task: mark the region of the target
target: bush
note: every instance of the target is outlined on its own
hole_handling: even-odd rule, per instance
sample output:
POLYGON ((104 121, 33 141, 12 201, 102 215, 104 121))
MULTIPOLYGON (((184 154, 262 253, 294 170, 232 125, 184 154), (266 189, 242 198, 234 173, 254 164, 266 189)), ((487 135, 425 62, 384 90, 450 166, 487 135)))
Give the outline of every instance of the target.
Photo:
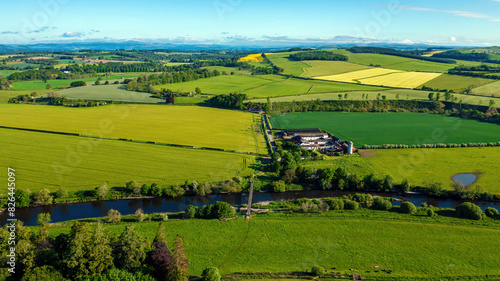
POLYGON ((196 212, 200 215, 196 216, 202 218, 207 219, 213 219, 230 218, 234 216, 235 212, 235 211, 229 203, 223 202, 217 202, 214 204, 210 204, 203 207, 198 213, 198 211, 196 212))
POLYGON ((311 274, 314 276, 321 276, 325 273, 325 269, 321 266, 313 266, 311 270, 311 274))
POLYGON ((202 274, 202 280, 205 281, 220 281, 221 277, 221 276, 217 267, 209 267, 205 269, 204 270, 202 274))
POLYGON ((478 220, 481 220, 485 218, 485 215, 479 206, 469 202, 465 202, 467 203, 463 203, 456 208, 456 212, 458 217, 463 218, 478 220))
POLYGON ((274 181, 272 185, 274 193, 275 192, 285 192, 286 190, 286 183, 284 181, 280 180, 278 181, 274 181))
POLYGON ((71 87, 75 87, 86 86, 86 82, 82 81, 74 81, 76 82, 72 82, 70 85, 71 87))
POLYGON ((373 200, 373 196, 371 194, 357 193, 353 195, 352 196, 352 200, 358 202, 371 202, 373 200))
POLYGON ((413 203, 409 202, 403 202, 401 203, 400 212, 403 213, 412 214, 416 213, 417 209, 415 205, 413 203))
POLYGON ((196 214, 197 213, 199 208, 192 205, 189 205, 186 210, 184 215, 186 219, 191 219, 195 218, 196 214))
POLYGON ((342 199, 336 198, 327 198, 325 201, 325 202, 330 208, 330 210, 343 210, 344 208, 344 202, 342 199))
POLYGON ((489 207, 487 208, 486 208, 485 212, 486 216, 491 217, 495 217, 493 216, 499 215, 499 214, 498 210, 490 207, 489 207))
POLYGON ((164 213, 160 214, 160 217, 162 221, 167 221, 168 219, 168 214, 167 213, 164 213))
POLYGON ((357 210, 359 208, 359 204, 357 202, 347 199, 342 200, 344 201, 344 209, 347 210, 357 210))
POLYGON ((373 209, 378 210, 389 210, 393 207, 392 206, 391 202, 380 197, 376 197, 372 206, 373 209))

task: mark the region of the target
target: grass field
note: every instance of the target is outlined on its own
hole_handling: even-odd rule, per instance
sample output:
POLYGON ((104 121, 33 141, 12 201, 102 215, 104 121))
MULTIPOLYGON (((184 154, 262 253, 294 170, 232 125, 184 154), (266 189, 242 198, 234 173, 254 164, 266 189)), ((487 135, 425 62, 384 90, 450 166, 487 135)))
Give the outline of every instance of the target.
POLYGON ((357 147, 364 145, 401 144, 411 145, 415 144, 487 142, 500 142, 500 126, 494 124, 440 115, 409 113, 349 113, 327 112, 315 112, 313 113, 297 113, 272 116, 270 120, 274 128, 290 129, 295 128, 321 128, 344 140, 352 140, 357 147))
POLYGON ((410 72, 405 72, 397 70, 378 68, 372 68, 370 69, 360 70, 341 74, 324 76, 314 77, 317 79, 363 84, 385 86, 392 87, 407 88, 411 89, 421 85, 441 75, 440 73, 410 72))
POLYGON ((304 73, 300 76, 305 77, 313 77, 331 75, 339 74, 353 71, 362 70, 370 67, 362 65, 341 61, 305 61, 305 63, 311 67, 309 68, 305 68, 304 73))
POLYGON ((0 76, 7 77, 12 74, 17 72, 21 72, 20 71, 14 70, 0 70, 0 76))
MULTIPOLYGON (((444 276, 455 277, 459 276, 498 275, 500 271, 496 265, 496 257, 500 249, 499 230, 494 221, 489 228, 470 224, 458 219, 417 217, 390 212, 363 209, 356 211, 332 211, 320 216, 267 217, 263 216, 254 217, 248 224, 244 218, 239 218, 225 222, 214 220, 169 220, 164 224, 168 234, 168 247, 172 247, 175 235, 179 234, 185 237, 185 243, 188 254, 190 275, 200 276, 205 267, 216 266, 224 274, 234 272, 278 272, 309 271, 313 265, 320 265, 328 269, 335 268, 335 272, 348 271, 352 268, 364 277, 391 277, 403 281, 405 276, 437 278, 444 276), (392 275, 374 270, 392 270, 392 275), (443 223, 447 219, 453 223, 443 223)), ((153 241, 159 222, 144 222, 137 225, 135 229, 142 235, 153 241)), ((122 232, 129 223, 105 224, 106 231, 118 234, 122 232)), ((69 232, 70 226, 49 227, 50 236, 69 232)))
POLYGON ((53 90, 34 90, 36 91, 30 90, 20 91, 4 90, 0 90, 0 103, 7 103, 10 98, 16 97, 20 95, 29 95, 34 92, 37 93, 38 96, 43 95, 50 92, 53 92, 53 90))
MULTIPOLYGON (((48 83, 51 84, 53 89, 54 88, 68 86, 74 81, 78 81, 95 82, 97 79, 97 77, 91 77, 93 78, 69 79, 68 80, 64 79, 48 80, 45 84, 42 80, 26 81, 16 82, 12 83, 12 90, 45 90, 48 83)), ((102 77, 102 84, 107 80, 113 81, 122 79, 122 77, 125 78, 137 77, 136 75, 127 74, 102 77)))
POLYGON ((259 75, 255 76, 237 75, 224 75, 215 77, 180 83, 159 85, 154 87, 157 89, 170 89, 174 91, 187 92, 194 92, 196 87, 200 88, 204 94, 210 94, 215 95, 226 94, 243 91, 285 79, 284 77, 273 75, 259 75))
POLYGON ((57 131, 114 138, 122 138, 136 140, 219 148, 240 151, 266 153, 266 148, 262 134, 257 137, 257 148, 252 126, 255 114, 242 112, 202 107, 186 106, 151 105, 112 105, 88 108, 71 108, 47 106, 2 104, 0 108, 0 125, 14 127, 57 131), (100 129, 103 125, 106 129, 100 129))
POLYGON ((319 93, 359 91, 378 91, 385 90, 385 88, 372 86, 333 82, 297 79, 295 78, 290 78, 290 79, 279 81, 241 92, 245 94, 250 98, 261 98, 285 96, 319 93))
POLYGON ((94 86, 78 87, 66 89, 59 92, 65 97, 69 99, 96 100, 109 100, 125 102, 155 103, 165 103, 165 100, 160 99, 156 98, 151 98, 149 93, 144 93, 129 91, 125 90, 125 85, 101 85, 99 86, 94 86))
MULTIPOLYGON (((17 169, 16 182, 18 186, 35 192, 44 188, 49 188, 53 193, 60 187, 65 187, 69 191, 92 190, 103 182, 109 181, 110 187, 124 187, 126 182, 133 180, 138 182, 150 184, 154 182, 161 184, 183 184, 186 180, 211 181, 228 180, 235 176, 249 175, 254 171, 248 167, 255 162, 254 157, 240 154, 202 150, 178 148, 164 146, 117 141, 93 139, 5 129, 0 129, 0 160, 4 165, 17 169)), ((6 181, 5 175, 1 175, 1 179, 6 181)))
POLYGON ((480 87, 473 89, 472 92, 475 95, 481 95, 495 97, 497 98, 500 97, 500 81, 499 81, 484 85, 480 87))
MULTIPOLYGON (((469 87, 475 88, 495 81, 496 80, 474 77, 472 77, 453 75, 444 74, 440 76, 427 82, 422 86, 424 86, 436 89, 445 89, 454 90, 455 92, 459 92, 469 87)), ((498 87, 497 90, 500 90, 498 87)))
MULTIPOLYGON (((425 91, 404 89, 389 89, 391 90, 377 91, 352 91, 348 92, 348 100, 364 100, 363 95, 367 95, 369 100, 376 100, 377 94, 385 95, 387 99, 398 99, 398 95, 400 100, 428 100, 429 91, 425 91)), ((284 96, 271 98, 271 102, 289 102, 293 101, 316 100, 318 99, 323 100, 338 100, 338 93, 319 93, 317 94, 308 94, 293 96, 284 96)), ((454 94, 457 99, 463 101, 463 103, 475 105, 479 104, 484 105, 488 105, 490 100, 495 100, 500 105, 500 93, 495 99, 487 96, 466 95, 460 94, 454 94)), ((257 102, 266 103, 268 99, 257 99, 251 101, 257 102)))
POLYGON ((233 71, 234 74, 239 75, 250 75, 252 74, 251 71, 247 70, 238 70, 240 69, 236 67, 232 67, 214 66, 207 66, 209 67, 204 67, 205 69, 209 69, 213 71, 213 70, 217 70, 222 73, 222 72, 226 72, 229 76, 233 71))
POLYGON ((267 57, 272 63, 284 69, 284 74, 288 74, 296 76, 300 76, 304 73, 304 69, 309 68, 311 66, 303 62, 291 60, 287 57, 291 54, 297 53, 295 52, 287 52, 285 53, 281 53, 269 54, 267 57))

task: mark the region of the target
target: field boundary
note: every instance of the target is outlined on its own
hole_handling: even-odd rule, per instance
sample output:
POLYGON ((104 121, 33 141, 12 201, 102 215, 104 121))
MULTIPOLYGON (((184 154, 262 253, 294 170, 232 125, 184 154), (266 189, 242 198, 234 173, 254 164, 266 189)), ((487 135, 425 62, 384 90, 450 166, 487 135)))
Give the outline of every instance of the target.
POLYGON ((218 148, 191 146, 187 145, 166 143, 151 141, 144 141, 136 140, 121 138, 117 138, 99 137, 87 135, 72 133, 45 130, 14 127, 4 126, 0 126, 0 129, 6 129, 26 131, 51 134, 60 135, 79 137, 86 138, 98 139, 118 141, 124 141, 136 143, 156 145, 162 146, 166 146, 190 149, 207 150, 223 152, 249 155, 258 156, 268 156, 263 154, 242 151, 230 150, 226 149, 218 148))

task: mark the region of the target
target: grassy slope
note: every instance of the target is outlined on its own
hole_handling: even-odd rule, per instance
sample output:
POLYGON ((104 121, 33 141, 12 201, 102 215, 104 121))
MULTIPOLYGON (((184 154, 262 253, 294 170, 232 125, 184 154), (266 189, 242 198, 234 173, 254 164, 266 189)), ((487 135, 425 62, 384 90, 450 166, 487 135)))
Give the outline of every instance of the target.
POLYGON ((500 81, 496 81, 498 82, 491 83, 474 89, 473 88, 472 93, 475 95, 482 95, 496 97, 500 97, 500 81))
POLYGON ((165 101, 160 99, 154 98, 150 98, 151 94, 147 93, 142 93, 130 91, 125 90, 125 85, 102 85, 98 86, 77 87, 59 91, 63 96, 70 99, 97 100, 108 100, 128 102, 155 103, 164 103, 165 101))
POLYGON ((160 85, 154 87, 158 89, 170 89, 174 91, 189 92, 194 92, 196 87, 200 88, 204 94, 212 94, 217 95, 238 92, 253 88, 284 79, 284 77, 272 75, 246 76, 247 75, 225 75, 209 78, 201 79, 194 81, 180 83, 160 85))
MULTIPOLYGON (((0 105, 0 125, 35 129, 50 130, 84 134, 99 135, 100 123, 109 127, 104 134, 105 137, 122 138, 137 140, 221 148, 242 151, 257 152, 251 126, 253 122, 254 114, 228 110, 200 107, 149 105, 113 105, 89 108, 71 108, 29 105, 12 105, 0 105)), ((263 143, 263 136, 258 136, 258 142, 263 143)))
MULTIPOLYGON (((425 83, 424 86, 430 87, 436 89, 449 89, 458 92, 469 87, 475 88, 495 81, 496 80, 473 77, 470 77, 444 74, 436 78, 425 83)), ((498 87, 497 90, 500 90, 498 87)))
POLYGON ((297 52, 288 52, 284 53, 280 53, 272 54, 267 55, 268 59, 276 65, 284 69, 284 74, 288 74, 296 76, 300 76, 304 73, 304 69, 310 68, 310 65, 300 61, 294 61, 289 59, 288 57, 291 53, 292 54, 297 52))
POLYGON ((373 145, 392 144, 419 144, 442 143, 495 142, 500 141, 500 126, 488 123, 482 123, 477 121, 439 115, 410 113, 349 113, 327 112, 317 112, 313 113, 298 113, 275 116, 270 120, 274 128, 322 128, 343 139, 351 140, 359 147, 365 144, 373 145))
MULTIPOLYGON (((378 93, 387 97, 387 99, 397 99, 397 95, 399 94, 399 99, 406 100, 405 99, 428 100, 429 91, 424 91, 400 89, 390 89, 392 90, 378 91, 356 91, 348 93, 348 99, 357 100, 364 100, 363 95, 368 95, 369 100, 375 100, 378 93)), ((296 96, 287 96, 271 98, 271 102, 277 102, 313 100, 338 100, 339 93, 322 93, 318 94, 311 94, 296 96)), ((483 105, 488 105, 490 100, 495 100, 499 105, 500 103, 499 95, 495 98, 471 95, 454 94, 458 99, 463 101, 463 103, 476 105, 479 103, 483 105)), ((267 102, 267 99, 258 99, 253 102, 267 102)))
MULTIPOLYGON (((67 80, 65 79, 47 80, 47 83, 40 80, 28 81, 14 82, 12 90, 45 90, 48 83, 51 84, 53 88, 68 86, 75 81, 82 81, 93 82, 97 80, 97 77, 91 77, 93 78, 69 79, 67 80)), ((107 80, 113 81, 121 79, 123 77, 127 78, 130 77, 136 77, 136 75, 125 73, 122 75, 115 75, 106 77, 102 77, 102 83, 107 80)))
POLYGON ((20 91, 4 90, 0 90, 0 103, 7 103, 10 98, 19 96, 20 95, 30 95, 31 93, 36 92, 37 94, 37 96, 43 95, 50 92, 53 92, 53 90, 35 90, 37 91, 30 90, 20 91))
MULTIPOLYGON (((65 187, 70 191, 89 190, 98 186, 103 182, 109 181, 110 187, 125 185, 130 179, 149 184, 155 182, 161 184, 183 184, 186 180, 211 181, 228 180, 235 176, 244 176, 250 174, 254 171, 247 167, 255 162, 254 157, 240 154, 202 150, 177 148, 147 144, 132 143, 120 141, 102 140, 5 129, 0 129, 0 161, 6 166, 15 168, 17 172, 16 182, 19 187, 33 191, 48 188, 54 192, 60 187, 65 187)), ((0 179, 6 181, 6 174, 2 174, 0 179)))
MULTIPOLYGON (((290 218, 280 217, 254 217, 249 224, 241 218, 225 222, 214 220, 171 220, 166 223, 169 248, 177 233, 184 236, 189 259, 190 274, 199 276, 206 266, 218 266, 222 273, 239 272, 285 272, 310 270, 313 265, 321 265, 327 268, 335 267, 337 271, 348 271, 351 267, 364 276, 374 276, 388 277, 384 272, 374 273, 374 266, 378 265, 380 269, 393 270, 391 277, 412 276, 436 277, 441 276, 500 274, 495 262, 500 246, 500 240, 495 239, 500 233, 498 227, 493 226, 489 228, 471 225, 460 219, 448 219, 453 223, 439 223, 447 218, 425 218, 380 211, 360 210, 355 212, 349 211, 331 211, 325 217, 295 216, 290 218), (373 273, 367 274, 367 269, 373 273)), ((158 222, 143 222, 136 229, 143 235, 153 240, 157 228, 158 222)), ((106 225, 106 229, 114 233, 121 233, 128 223, 115 225, 106 225)), ((51 235, 69 231, 69 226, 50 228, 51 235)))
POLYGON ((304 73, 300 76, 307 77, 311 77, 331 75, 339 74, 353 71, 362 70, 370 67, 362 65, 347 62, 339 61, 305 61, 304 63, 312 67, 309 68, 305 68, 304 73))

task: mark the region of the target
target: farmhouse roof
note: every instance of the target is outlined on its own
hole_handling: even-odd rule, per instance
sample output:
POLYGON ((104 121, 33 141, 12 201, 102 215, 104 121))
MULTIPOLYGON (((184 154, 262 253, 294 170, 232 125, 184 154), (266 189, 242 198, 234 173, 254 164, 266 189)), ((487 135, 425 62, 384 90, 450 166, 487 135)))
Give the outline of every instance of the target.
POLYGON ((323 133, 322 131, 316 128, 307 128, 305 129, 286 129, 285 132, 289 135, 296 134, 313 133, 323 133))

